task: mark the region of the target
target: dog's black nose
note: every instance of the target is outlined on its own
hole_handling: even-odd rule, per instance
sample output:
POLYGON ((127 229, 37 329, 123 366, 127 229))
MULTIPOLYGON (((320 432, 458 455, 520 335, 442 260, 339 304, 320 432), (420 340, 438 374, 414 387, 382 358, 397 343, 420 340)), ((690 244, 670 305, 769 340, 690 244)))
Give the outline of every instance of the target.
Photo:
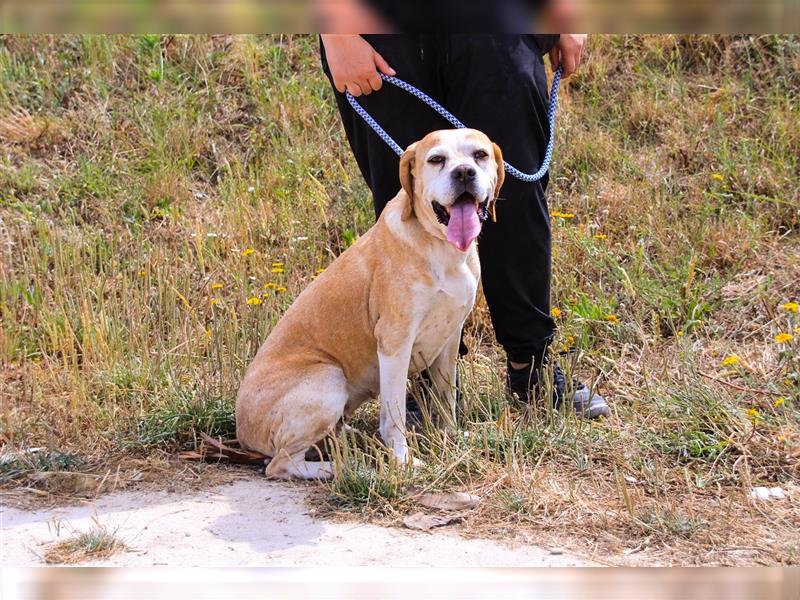
POLYGON ((475 178, 476 174, 476 170, 472 167, 468 165, 462 165, 457 167, 452 170, 451 175, 454 180, 462 182, 466 182, 471 180, 475 178))

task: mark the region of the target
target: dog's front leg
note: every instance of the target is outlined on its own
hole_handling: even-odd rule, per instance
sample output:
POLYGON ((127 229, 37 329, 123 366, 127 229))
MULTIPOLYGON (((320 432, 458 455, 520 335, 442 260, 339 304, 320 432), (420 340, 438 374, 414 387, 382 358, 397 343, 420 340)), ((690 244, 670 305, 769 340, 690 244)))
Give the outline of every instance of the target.
POLYGON ((378 357, 379 361, 380 385, 380 435, 388 447, 392 449, 393 453, 399 464, 405 464, 408 460, 408 449, 406 433, 406 387, 410 362, 411 346, 406 347, 401 350, 390 353, 382 352, 379 345, 378 357))

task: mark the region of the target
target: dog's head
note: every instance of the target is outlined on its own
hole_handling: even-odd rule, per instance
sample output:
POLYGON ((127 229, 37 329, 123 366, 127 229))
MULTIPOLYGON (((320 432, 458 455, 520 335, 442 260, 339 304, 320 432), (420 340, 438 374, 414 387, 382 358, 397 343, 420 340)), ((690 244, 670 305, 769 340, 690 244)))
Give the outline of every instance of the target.
POLYGON ((501 151, 484 133, 472 129, 451 129, 432 132, 407 148, 400 160, 400 181, 408 199, 402 215, 403 220, 415 215, 427 230, 448 241, 462 251, 466 251, 479 234, 484 220, 490 215, 494 218, 494 204, 504 180, 504 169, 501 151))

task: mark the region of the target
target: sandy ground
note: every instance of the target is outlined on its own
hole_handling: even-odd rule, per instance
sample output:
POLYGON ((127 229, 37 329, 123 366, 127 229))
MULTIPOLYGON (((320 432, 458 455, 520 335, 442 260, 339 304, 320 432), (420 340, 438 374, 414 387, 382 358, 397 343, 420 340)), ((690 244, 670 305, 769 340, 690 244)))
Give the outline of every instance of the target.
POLYGON ((313 517, 306 502, 307 490, 262 479, 247 479, 190 494, 134 491, 109 494, 85 505, 30 511, 3 506, 2 511, 2 565, 18 567, 40 565, 45 546, 57 540, 53 519, 61 520, 61 537, 90 529, 95 515, 106 528, 114 530, 129 549, 103 560, 80 563, 87 566, 308 566, 468 567, 473 566, 579 566, 597 564, 569 554, 554 554, 546 549, 528 545, 513 545, 491 540, 461 538, 451 527, 435 529, 428 533, 353 522, 332 522, 313 517))

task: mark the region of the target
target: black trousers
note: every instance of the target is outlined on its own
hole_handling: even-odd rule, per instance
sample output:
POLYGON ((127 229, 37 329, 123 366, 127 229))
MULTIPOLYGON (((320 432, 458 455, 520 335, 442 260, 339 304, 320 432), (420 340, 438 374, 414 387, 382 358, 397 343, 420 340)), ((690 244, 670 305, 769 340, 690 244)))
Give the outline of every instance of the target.
MULTIPOLYGON (((507 161, 528 174, 539 169, 550 133, 547 118, 548 91, 542 55, 546 50, 541 37, 524 35, 403 35, 363 36, 397 72, 397 76, 429 94, 470 127, 484 131, 501 149, 507 161)), ((538 367, 556 326, 550 314, 551 242, 550 222, 545 195, 547 176, 536 183, 525 183, 507 175, 496 208, 497 222, 486 221, 478 242, 483 287, 497 339, 513 362, 528 362, 534 356, 538 367)), ((346 134, 361 171, 372 192, 376 216, 399 191, 399 158, 352 109, 343 94, 334 92, 346 134)), ((378 91, 357 100, 403 148, 434 130, 452 127, 449 123, 417 98, 387 83, 378 91)), ((330 74, 322 47, 322 65, 329 78, 330 74)))

